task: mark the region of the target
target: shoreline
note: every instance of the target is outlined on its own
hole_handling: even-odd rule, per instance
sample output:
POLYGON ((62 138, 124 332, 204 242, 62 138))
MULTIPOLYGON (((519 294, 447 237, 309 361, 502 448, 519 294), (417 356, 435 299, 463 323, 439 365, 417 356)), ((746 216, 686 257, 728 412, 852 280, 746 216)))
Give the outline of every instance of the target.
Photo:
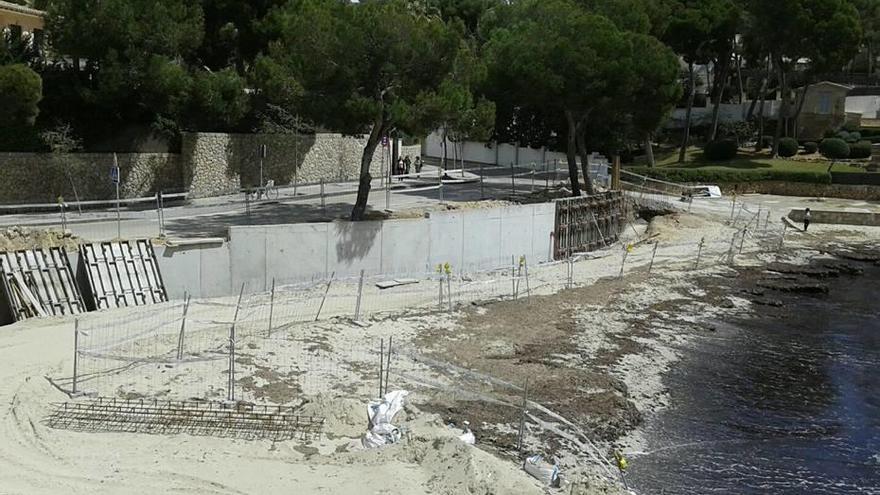
MULTIPOLYGON (((493 493, 502 479, 524 494, 544 492, 521 468, 517 442, 519 424, 525 416, 524 452, 555 456, 576 494, 622 493, 609 454, 613 448, 638 449, 645 421, 670 405, 662 376, 675 365, 694 337, 711 335, 711 321, 729 314, 748 313, 755 303, 742 294, 708 288, 705 279, 733 283, 741 272, 777 261, 804 264, 852 241, 865 240, 864 229, 817 229, 818 234, 790 236, 789 247, 779 253, 768 248, 738 256, 736 269, 722 263, 732 228, 710 218, 683 214, 638 226, 640 236, 650 231, 662 245, 654 274, 646 274, 651 245, 641 245, 630 254, 631 267, 619 280, 620 252, 611 248, 575 264, 575 288, 564 289, 565 263, 536 268, 528 298, 479 301, 445 313, 419 307, 379 314, 358 323, 341 317, 282 329, 277 336, 248 341, 236 359, 240 399, 256 403, 299 403, 303 410, 329 418, 323 437, 303 443, 252 442, 180 435, 177 447, 164 436, 112 433, 95 434, 52 429, 43 423, 50 403, 66 399, 40 376, 65 377, 70 366, 70 319, 34 320, 15 325, 0 340, 5 386, 0 386, 0 399, 12 405, 1 411, 8 436, 16 439, 0 449, 0 486, 20 487, 21 491, 41 493, 37 478, 2 475, 26 467, 26 472, 66 472, 71 493, 95 493, 93 477, 109 481, 100 492, 127 493, 173 485, 194 491, 209 479, 223 492, 273 492, 297 482, 306 489, 330 489, 337 493, 358 493, 404 471, 412 478, 393 487, 399 493, 493 493), (395 350, 390 385, 411 391, 401 425, 414 435, 411 442, 366 452, 353 445, 365 430, 362 410, 376 389, 374 342, 393 335, 395 350), (192 473, 190 482, 177 478, 144 483, 144 474, 133 467, 153 458, 138 451, 154 452, 162 457, 151 470, 192 473), (218 474, 218 469, 235 470, 244 455, 250 468, 268 476, 244 479, 218 474), (469 421, 479 447, 476 451, 456 439, 465 420, 469 421), (700 270, 692 270, 701 236, 718 249, 704 251, 700 270), (36 444, 54 452, 65 468, 33 451, 36 444), (114 449, 123 443, 129 460, 114 468, 114 449), (521 413, 525 385, 528 389, 526 414, 521 413), (213 452, 208 462, 199 459, 207 449, 213 452), (318 372, 303 376, 309 365, 318 372)), ((158 398, 180 384, 186 390, 205 390, 205 373, 222 376, 220 368, 193 374, 195 364, 168 367, 142 366, 100 378, 101 391, 158 398)), ((203 398, 219 400, 226 394, 218 388, 203 398)), ((501 274, 497 282, 510 289, 509 277, 501 274)), ((423 289, 436 298, 435 284, 423 289)), ((771 241, 749 239, 751 247, 771 241)))

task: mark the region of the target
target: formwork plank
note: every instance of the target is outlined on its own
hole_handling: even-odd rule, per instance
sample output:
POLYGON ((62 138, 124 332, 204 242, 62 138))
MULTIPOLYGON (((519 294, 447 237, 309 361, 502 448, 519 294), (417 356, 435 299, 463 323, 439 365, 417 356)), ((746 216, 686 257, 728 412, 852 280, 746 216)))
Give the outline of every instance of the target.
POLYGON ((106 242, 81 246, 80 253, 85 266, 97 309, 150 305, 167 301, 167 292, 162 281, 154 250, 148 240, 136 240, 138 241, 106 242))
POLYGON ((57 247, 52 248, 10 251, 0 253, 0 275, 3 301, 15 321, 19 321, 33 316, 78 314, 85 311, 81 295, 75 281, 66 251, 57 247))

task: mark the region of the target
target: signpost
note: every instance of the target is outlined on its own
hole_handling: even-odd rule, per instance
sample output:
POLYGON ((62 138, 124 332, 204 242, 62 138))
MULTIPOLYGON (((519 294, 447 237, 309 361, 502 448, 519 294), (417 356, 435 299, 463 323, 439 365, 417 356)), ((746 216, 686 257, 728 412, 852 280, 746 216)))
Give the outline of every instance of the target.
POLYGON ((267 145, 261 143, 260 148, 260 176, 259 174, 260 181, 258 191, 262 192, 265 185, 263 173, 263 162, 267 155, 267 145))
POLYGON ((110 175, 111 181, 115 184, 116 198, 117 227, 117 240, 121 239, 121 224, 120 201, 119 187, 120 179, 120 168, 118 162, 118 158, 116 153, 113 154, 113 166, 110 175))

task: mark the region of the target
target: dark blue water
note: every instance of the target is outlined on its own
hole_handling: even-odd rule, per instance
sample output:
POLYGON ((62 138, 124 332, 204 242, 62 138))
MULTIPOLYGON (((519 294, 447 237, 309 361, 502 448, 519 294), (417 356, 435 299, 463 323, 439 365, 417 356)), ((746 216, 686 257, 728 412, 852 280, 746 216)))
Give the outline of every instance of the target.
POLYGON ((696 346, 666 379, 673 405, 647 424, 649 443, 646 454, 631 456, 629 479, 640 493, 699 494, 880 494, 880 268, 868 265, 863 276, 832 280, 829 296, 788 298, 784 309, 766 308, 768 315, 754 320, 728 322, 696 346))

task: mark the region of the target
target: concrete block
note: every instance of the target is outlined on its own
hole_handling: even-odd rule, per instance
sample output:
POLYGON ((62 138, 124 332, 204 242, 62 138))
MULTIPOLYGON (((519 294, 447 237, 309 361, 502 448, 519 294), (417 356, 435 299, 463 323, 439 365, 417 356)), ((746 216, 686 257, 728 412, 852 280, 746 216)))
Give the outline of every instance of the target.
POLYGON ((271 278, 275 278, 277 284, 286 284, 330 276, 328 269, 328 231, 333 227, 329 224, 321 223, 313 224, 298 224, 267 227, 265 232, 266 240, 266 259, 268 270, 267 278, 271 285, 271 278))
POLYGON ((229 230, 230 240, 228 244, 230 255, 231 281, 233 292, 237 293, 240 289, 241 284, 245 283, 245 293, 264 291, 267 287, 266 242, 266 227, 241 227, 231 226, 229 230))
POLYGON ((430 253, 428 261, 432 267, 440 263, 450 263, 456 271, 462 266, 463 217, 461 212, 441 212, 432 215, 428 220, 429 226, 429 239, 430 253))

